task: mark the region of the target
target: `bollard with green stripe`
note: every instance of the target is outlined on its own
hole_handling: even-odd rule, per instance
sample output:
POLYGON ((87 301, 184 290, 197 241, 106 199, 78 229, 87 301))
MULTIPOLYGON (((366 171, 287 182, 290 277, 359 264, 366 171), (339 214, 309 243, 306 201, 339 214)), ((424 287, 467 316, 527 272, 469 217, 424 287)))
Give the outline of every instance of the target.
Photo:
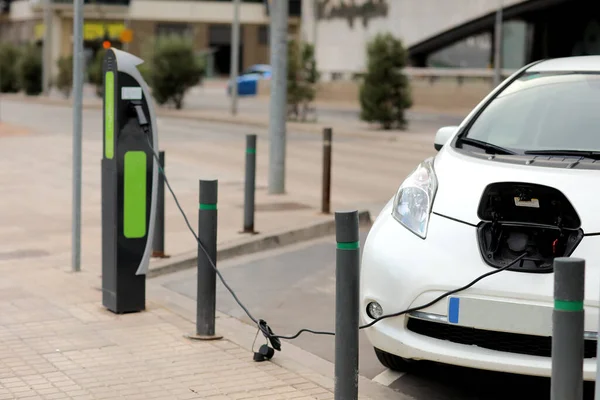
POLYGON ((576 258, 561 257, 554 260, 554 303, 552 331, 552 362, 551 385, 551 400, 581 400, 583 396, 584 329, 585 260, 576 258))
POLYGON ((336 279, 335 364, 334 369, 335 377, 334 400, 358 400, 359 324, 359 282, 360 266, 359 223, 358 210, 346 212, 335 212, 336 236, 336 279))
POLYGON ((190 339, 197 340, 216 340, 223 337, 216 334, 215 320, 216 316, 216 271, 218 212, 217 208, 218 192, 218 180, 199 180, 199 199, 198 228, 197 275, 196 318, 196 328, 194 332, 186 336, 190 339))
POLYGON ((104 84, 103 119, 103 153, 101 174, 102 186, 102 304, 113 313, 137 312, 145 309, 145 278, 151 258, 157 198, 158 165, 155 161, 154 152, 158 153, 156 122, 151 92, 136 66, 144 61, 124 51, 110 48, 106 53, 103 64, 104 84))

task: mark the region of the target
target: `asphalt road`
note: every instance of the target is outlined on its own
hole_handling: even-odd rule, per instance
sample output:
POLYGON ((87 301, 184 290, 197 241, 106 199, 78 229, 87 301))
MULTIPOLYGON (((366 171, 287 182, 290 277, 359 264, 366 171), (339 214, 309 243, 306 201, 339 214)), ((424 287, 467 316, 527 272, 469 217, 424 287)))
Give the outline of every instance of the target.
MULTIPOLYGON (((194 110, 228 112, 231 107, 231 99, 227 96, 224 82, 222 85, 213 83, 193 88, 188 91, 184 100, 184 110, 194 110)), ((408 109, 406 113, 409 130, 414 132, 433 133, 441 127, 446 126, 458 125, 464 117, 442 112, 422 112, 408 109)), ((317 118, 319 122, 335 125, 340 122, 346 125, 354 123, 358 124, 361 122, 359 116, 359 109, 343 108, 321 104, 316 107, 317 118)), ((242 114, 269 115, 269 103, 268 99, 253 97, 238 97, 238 111, 242 114)), ((84 98, 96 98, 95 89, 90 85, 84 85, 84 98)), ((54 90, 51 96, 63 98, 62 94, 54 90)), ((0 104, 0 115, 2 108, 0 104)))
MULTIPOLYGON (((184 108, 189 109, 228 111, 231 103, 230 98, 226 95, 225 88, 211 86, 194 88, 188 92, 185 99, 184 108)), ((434 132, 442 126, 458 125, 462 120, 464 116, 458 116, 442 112, 432 113, 407 110, 406 116, 410 130, 417 132, 434 132)), ((315 107, 318 121, 325 123, 345 122, 343 123, 353 122, 360 123, 358 108, 354 109, 328 106, 322 104, 315 107)), ((268 115, 269 111, 269 101, 263 98, 249 97, 239 97, 238 102, 238 109, 240 113, 248 113, 268 115)))
MULTIPOLYGON (((293 334, 302 328, 332 331, 335 325, 335 239, 331 237, 303 244, 228 261, 220 265, 223 276, 255 317, 265 319, 277 334, 293 334)), ((417 363, 415 367, 403 374, 387 371, 378 362, 364 334, 360 334, 360 374, 388 386, 401 393, 412 396, 417 400, 455 400, 498 400, 502 399, 525 400, 549 399, 550 380, 546 379, 461 368, 426 362, 417 363)), ((330 336, 316 336, 306 332, 292 342, 298 346, 329 361, 334 362, 334 339, 330 336)), ((159 278, 164 287, 194 299, 196 286, 195 271, 189 270, 159 278)), ((251 322, 219 281, 217 297, 217 309, 247 323, 251 322)), ((585 399, 593 399, 593 384, 585 384, 585 399)), ((367 232, 361 232, 363 242, 367 232)))
MULTIPOLYGON (((268 132, 266 128, 248 127, 243 124, 211 122, 171 117, 158 117, 159 143, 186 143, 195 144, 200 141, 219 142, 243 139, 246 134, 253 133, 259 137, 268 138, 268 132)), ((72 135, 72 109, 66 106, 30 103, 6 99, 0 97, 0 123, 7 123, 31 129, 36 132, 41 132, 45 135, 72 135)), ((82 134, 84 138, 101 138, 102 124, 102 111, 95 109, 83 109, 82 114, 83 125, 82 134)), ((321 142, 321 136, 311 133, 289 130, 286 134, 286 140, 290 142, 321 142)), ((332 139, 337 142, 354 142, 361 139, 337 135, 332 139)))

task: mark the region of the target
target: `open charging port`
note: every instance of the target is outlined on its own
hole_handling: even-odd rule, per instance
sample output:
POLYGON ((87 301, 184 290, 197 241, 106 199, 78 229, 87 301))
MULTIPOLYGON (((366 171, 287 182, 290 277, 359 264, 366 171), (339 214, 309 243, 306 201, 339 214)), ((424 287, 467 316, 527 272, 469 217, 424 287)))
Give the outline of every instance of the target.
POLYGON ((528 255, 509 269, 526 272, 551 272, 554 258, 568 256, 573 252, 583 237, 583 232, 580 227, 581 222, 573 206, 561 192, 554 188, 536 184, 513 182, 502 182, 488 185, 483 193, 478 210, 478 215, 482 222, 478 225, 477 232, 479 246, 483 259, 492 267, 501 268, 513 261, 525 251, 528 255))

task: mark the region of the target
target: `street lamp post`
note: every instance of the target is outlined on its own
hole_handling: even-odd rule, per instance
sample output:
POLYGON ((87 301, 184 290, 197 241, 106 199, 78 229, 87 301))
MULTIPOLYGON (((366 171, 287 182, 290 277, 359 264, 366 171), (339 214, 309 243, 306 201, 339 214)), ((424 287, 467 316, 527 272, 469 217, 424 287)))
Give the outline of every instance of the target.
POLYGON ((231 104, 231 114, 236 116, 238 105, 238 87, 237 83, 238 79, 239 59, 239 55, 240 51, 239 47, 240 37, 240 19, 239 15, 240 11, 240 0, 234 0, 234 15, 231 33, 232 33, 231 44, 231 61, 230 70, 231 104))
POLYGON ((499 0, 498 8, 496 12, 495 28, 494 65, 494 86, 498 86, 501 82, 502 78, 502 58, 503 36, 503 0, 499 0))
POLYGON ((52 48, 51 50, 52 34, 51 30, 52 18, 52 0, 43 0, 42 3, 43 9, 44 31, 42 50, 42 87, 44 95, 49 96, 51 75, 50 73, 51 69, 52 48))
POLYGON ((73 166, 72 221, 72 271, 76 272, 80 271, 81 255, 81 201, 82 179, 82 110, 84 54, 83 37, 84 16, 83 12, 84 0, 74 0, 73 31, 73 87, 72 91, 73 95, 73 166))

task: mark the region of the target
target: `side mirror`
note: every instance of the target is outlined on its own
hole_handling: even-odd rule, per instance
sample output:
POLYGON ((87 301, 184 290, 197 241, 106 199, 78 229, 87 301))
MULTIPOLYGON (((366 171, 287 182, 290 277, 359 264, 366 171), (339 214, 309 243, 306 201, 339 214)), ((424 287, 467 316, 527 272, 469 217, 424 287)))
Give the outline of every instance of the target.
POLYGON ((443 127, 438 130, 435 137, 434 144, 435 150, 439 151, 448 140, 454 136, 458 129, 458 126, 449 126, 447 127, 443 127))

